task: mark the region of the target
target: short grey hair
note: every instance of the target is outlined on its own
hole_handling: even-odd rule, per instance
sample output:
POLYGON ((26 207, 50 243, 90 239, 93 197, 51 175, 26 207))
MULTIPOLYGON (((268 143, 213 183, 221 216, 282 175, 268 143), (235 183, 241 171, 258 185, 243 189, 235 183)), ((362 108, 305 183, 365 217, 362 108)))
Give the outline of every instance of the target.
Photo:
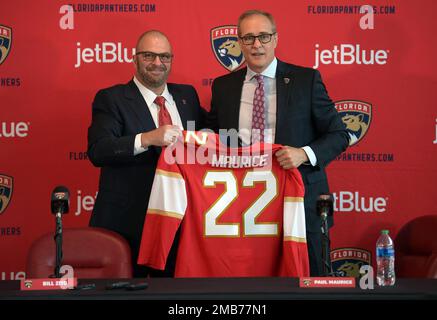
POLYGON ((241 31, 240 29, 242 21, 247 18, 254 15, 259 15, 264 16, 269 20, 272 25, 272 32, 275 33, 276 33, 276 24, 272 14, 269 13, 264 11, 258 10, 247 10, 241 14, 238 20, 237 31, 238 29, 238 35, 241 36, 241 31))

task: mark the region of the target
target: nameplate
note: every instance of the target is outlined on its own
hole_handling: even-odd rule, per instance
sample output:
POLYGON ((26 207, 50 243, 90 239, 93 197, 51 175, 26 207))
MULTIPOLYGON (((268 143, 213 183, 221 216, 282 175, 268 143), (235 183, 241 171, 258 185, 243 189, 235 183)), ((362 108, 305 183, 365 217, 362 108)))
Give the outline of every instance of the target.
POLYGON ((38 279, 29 279, 21 280, 21 290, 27 291, 38 290, 59 290, 74 289, 77 285, 77 278, 42 278, 38 279))
POLYGON ((299 286, 302 288, 352 288, 356 287, 356 279, 353 277, 305 277, 299 279, 299 286))

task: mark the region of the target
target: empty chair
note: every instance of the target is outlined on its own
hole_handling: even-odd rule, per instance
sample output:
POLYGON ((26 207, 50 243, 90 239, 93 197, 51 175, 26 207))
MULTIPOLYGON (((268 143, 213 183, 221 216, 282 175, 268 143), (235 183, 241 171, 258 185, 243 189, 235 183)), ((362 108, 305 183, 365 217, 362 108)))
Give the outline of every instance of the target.
MULTIPOLYGON (((71 265, 74 270, 74 276, 77 278, 132 278, 132 265, 130 248, 127 242, 123 237, 116 233, 105 229, 87 227, 85 228, 63 229, 63 256, 62 265, 71 265)), ((55 261, 55 243, 53 233, 48 233, 39 238, 32 244, 28 254, 26 266, 26 278, 47 278, 54 273, 55 261)))
POLYGON ((395 260, 396 268, 396 274, 398 277, 419 278, 437 278, 437 215, 428 215, 416 218, 404 225, 399 232, 395 240, 395 248, 396 256, 395 260))

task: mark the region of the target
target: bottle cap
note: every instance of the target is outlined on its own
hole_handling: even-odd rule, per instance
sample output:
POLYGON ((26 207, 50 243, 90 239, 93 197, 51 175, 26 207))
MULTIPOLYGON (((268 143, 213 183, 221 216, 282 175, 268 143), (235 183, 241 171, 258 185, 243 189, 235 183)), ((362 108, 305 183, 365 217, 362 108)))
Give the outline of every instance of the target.
POLYGON ((387 234, 389 234, 389 230, 381 230, 381 234, 389 235, 387 234))

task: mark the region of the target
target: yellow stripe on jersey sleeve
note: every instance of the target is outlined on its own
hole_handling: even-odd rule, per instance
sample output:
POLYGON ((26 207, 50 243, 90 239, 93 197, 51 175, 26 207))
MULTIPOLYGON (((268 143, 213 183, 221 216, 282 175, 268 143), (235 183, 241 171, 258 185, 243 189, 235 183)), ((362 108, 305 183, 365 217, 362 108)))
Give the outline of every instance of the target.
POLYGON ((164 216, 176 218, 182 220, 184 216, 176 212, 173 212, 156 209, 148 209, 147 214, 152 214, 164 216))

